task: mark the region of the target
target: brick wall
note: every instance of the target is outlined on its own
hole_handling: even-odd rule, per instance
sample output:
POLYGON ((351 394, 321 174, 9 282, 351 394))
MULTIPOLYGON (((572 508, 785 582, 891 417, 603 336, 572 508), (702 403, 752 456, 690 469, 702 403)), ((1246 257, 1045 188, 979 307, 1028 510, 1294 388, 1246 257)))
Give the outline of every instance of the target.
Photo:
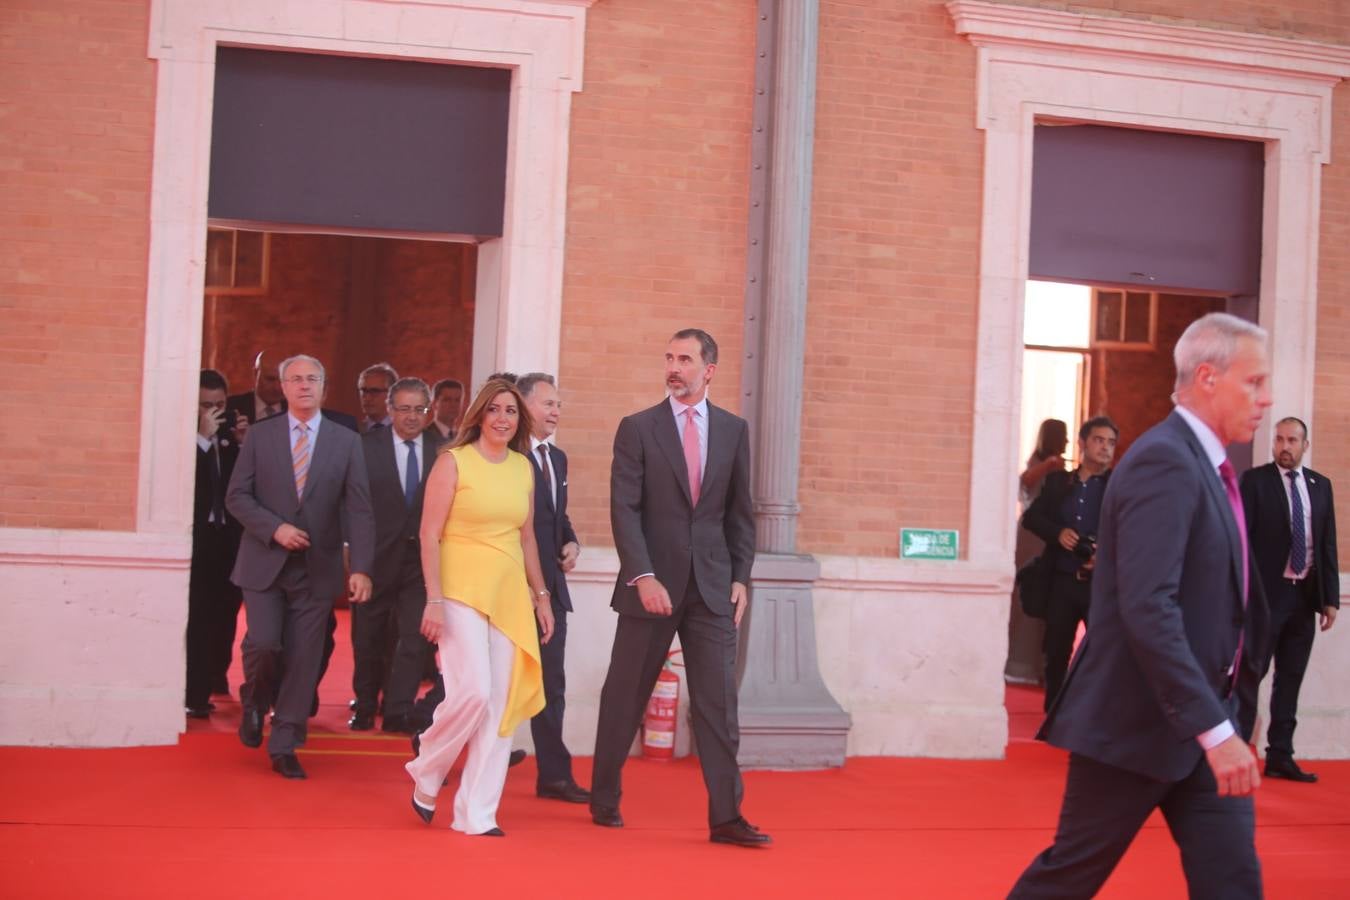
POLYGON ((982 135, 974 126, 974 51, 953 35, 945 7, 935 2, 862 3, 827 0, 821 3, 817 129, 803 439, 800 546, 806 552, 896 556, 899 526, 953 527, 966 531, 975 356, 982 135))
POLYGON ((317 356, 325 365, 330 383, 326 406, 360 416, 355 383, 362 368, 386 360, 402 375, 416 375, 431 383, 448 376, 468 382, 471 366, 476 248, 463 244, 304 234, 273 234, 268 289, 264 295, 207 297, 204 321, 203 364, 222 370, 235 393, 252 389, 252 361, 257 352, 266 348, 273 363, 298 352, 317 356))
POLYGON ((571 458, 569 513, 584 542, 609 545, 608 474, 614 430, 622 416, 657 403, 663 396, 663 351, 670 334, 690 325, 707 329, 719 342, 722 360, 711 390, 714 402, 738 411, 746 250, 750 123, 753 84, 754 4, 740 0, 625 0, 596 3, 587 14, 585 90, 573 97, 566 255, 559 378, 565 405, 559 441, 571 458))
POLYGON ((0 432, 0 526, 129 529, 134 527, 147 263, 147 226, 154 104, 154 65, 145 57, 148 5, 142 0, 8 0, 0 5, 0 269, 0 379, 11 399, 0 432))

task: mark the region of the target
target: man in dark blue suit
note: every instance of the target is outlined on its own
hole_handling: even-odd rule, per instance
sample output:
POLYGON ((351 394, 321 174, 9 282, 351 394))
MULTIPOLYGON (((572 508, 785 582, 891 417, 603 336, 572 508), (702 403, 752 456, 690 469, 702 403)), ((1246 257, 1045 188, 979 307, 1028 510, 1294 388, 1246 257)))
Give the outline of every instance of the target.
POLYGON ((1161 810, 1178 845, 1191 897, 1256 898, 1262 895, 1261 867, 1255 851, 1253 792, 1261 782, 1256 760, 1237 724, 1249 721, 1268 623, 1263 592, 1250 556, 1236 475, 1224 449, 1230 444, 1250 441, 1271 401, 1265 331, 1225 313, 1212 313, 1190 324, 1176 345, 1176 411, 1135 441, 1112 476, 1102 506, 1089 628, 1038 738, 1070 751, 1067 782, 1054 844, 1035 858, 1010 893, 1015 898, 1093 897, 1154 809, 1161 810))
POLYGON ((1306 423, 1296 417, 1286 417, 1276 424, 1273 450, 1275 461, 1245 472, 1240 484, 1253 552, 1272 611, 1270 645, 1260 667, 1263 677, 1273 659, 1275 668, 1266 751, 1265 776, 1307 783, 1317 782, 1317 776, 1300 768, 1294 760, 1293 742, 1298 696, 1312 648, 1318 617, 1323 631, 1333 625, 1339 608, 1339 582, 1333 492, 1329 478, 1301 464, 1309 445, 1306 423))
POLYGON ((572 769, 572 758, 563 739, 566 683, 565 674, 566 614, 573 611, 565 575, 575 567, 580 547, 567 513, 568 483, 568 461, 563 451, 549 442, 556 430, 562 405, 552 375, 531 372, 516 381, 531 415, 533 427, 530 458, 535 468, 534 528, 540 563, 553 606, 554 628, 552 640, 540 644, 546 707, 530 721, 538 768, 536 791, 539 797, 587 804, 591 794, 575 782, 572 769))

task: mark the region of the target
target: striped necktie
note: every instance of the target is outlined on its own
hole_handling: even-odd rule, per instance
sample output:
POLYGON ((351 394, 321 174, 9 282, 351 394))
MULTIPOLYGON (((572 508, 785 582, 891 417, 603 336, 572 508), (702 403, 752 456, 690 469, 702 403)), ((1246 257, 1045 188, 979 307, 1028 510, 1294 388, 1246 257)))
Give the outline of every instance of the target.
POLYGON ((300 423, 295 427, 298 434, 292 449, 293 467, 297 496, 302 499, 310 464, 311 456, 311 450, 309 436, 309 426, 305 423, 300 423))

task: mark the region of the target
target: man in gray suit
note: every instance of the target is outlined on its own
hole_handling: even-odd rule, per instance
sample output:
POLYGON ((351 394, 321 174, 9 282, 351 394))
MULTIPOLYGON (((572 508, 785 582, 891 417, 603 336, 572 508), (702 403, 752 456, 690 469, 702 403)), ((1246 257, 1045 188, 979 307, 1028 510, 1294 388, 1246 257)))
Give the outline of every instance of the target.
POLYGON ((243 591, 249 628, 241 646, 245 680, 241 693, 243 712, 239 735, 246 747, 261 745, 263 717, 270 707, 275 712, 268 748, 274 770, 288 779, 306 777, 294 753, 304 742, 308 717, 317 682, 331 603, 343 586, 343 535, 350 545, 349 600, 364 603, 371 596, 374 526, 361 443, 356 433, 328 422, 319 414, 325 379, 322 363, 310 356, 294 356, 280 363, 279 372, 289 411, 254 424, 240 451, 224 502, 228 510, 245 528, 232 578, 243 591))
POLYGON ((751 499, 749 430, 746 421, 707 402, 707 388, 717 368, 717 344, 705 331, 690 328, 676 333, 666 348, 665 369, 669 397, 653 407, 623 419, 616 433, 611 474, 611 524, 621 566, 611 605, 619 614, 609 670, 602 690, 592 780, 591 818, 598 826, 620 827, 621 770, 675 633, 680 634, 693 713, 694 734, 709 799, 710 840, 744 846, 765 846, 771 839, 741 817, 742 782, 737 761, 739 738, 736 673, 737 628, 746 609, 756 539, 751 499))
POLYGON ((1248 544, 1241 495, 1225 446, 1250 441, 1271 401, 1265 331, 1229 314, 1212 313, 1190 324, 1176 344, 1176 411, 1133 443, 1107 487, 1102 506, 1088 630, 1038 738, 1070 751, 1066 789, 1053 845, 1036 857, 1010 893, 1015 898, 1088 897, 1095 895, 1153 810, 1160 809, 1178 846, 1191 897, 1256 898, 1262 895, 1261 871, 1254 844, 1253 792, 1260 782, 1256 760, 1247 742, 1268 622, 1264 596, 1248 544))

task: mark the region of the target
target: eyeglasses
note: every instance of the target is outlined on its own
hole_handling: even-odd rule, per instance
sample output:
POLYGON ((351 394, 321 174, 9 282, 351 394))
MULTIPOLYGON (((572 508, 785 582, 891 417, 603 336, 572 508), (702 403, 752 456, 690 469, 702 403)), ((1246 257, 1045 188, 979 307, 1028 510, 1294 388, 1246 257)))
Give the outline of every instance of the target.
POLYGON ((317 375, 311 374, 303 376, 299 375, 289 376, 283 380, 287 383, 297 385, 304 383, 315 385, 321 383, 323 379, 317 375))
POLYGON ((430 406, 417 406, 401 405, 392 407, 392 411, 397 414, 404 415, 415 413, 419 415, 424 415, 430 411, 430 406))
POLYGON ((359 388, 359 392, 364 395, 376 395, 388 393, 388 388, 366 387, 363 386, 359 388))

